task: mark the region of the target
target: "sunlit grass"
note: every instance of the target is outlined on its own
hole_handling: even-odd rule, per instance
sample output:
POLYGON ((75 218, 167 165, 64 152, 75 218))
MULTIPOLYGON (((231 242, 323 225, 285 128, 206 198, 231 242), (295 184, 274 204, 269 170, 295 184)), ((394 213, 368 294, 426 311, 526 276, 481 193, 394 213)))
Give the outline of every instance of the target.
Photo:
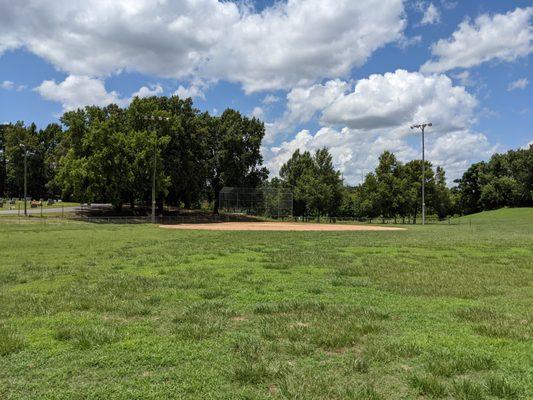
POLYGON ((40 224, 0 224, 0 399, 58 398, 117 399, 145 398, 216 399, 397 399, 430 398, 459 399, 531 398, 531 367, 533 231, 532 209, 504 210, 463 218, 459 225, 413 226, 402 232, 228 232, 170 231, 147 225, 97 225, 75 222, 40 224))

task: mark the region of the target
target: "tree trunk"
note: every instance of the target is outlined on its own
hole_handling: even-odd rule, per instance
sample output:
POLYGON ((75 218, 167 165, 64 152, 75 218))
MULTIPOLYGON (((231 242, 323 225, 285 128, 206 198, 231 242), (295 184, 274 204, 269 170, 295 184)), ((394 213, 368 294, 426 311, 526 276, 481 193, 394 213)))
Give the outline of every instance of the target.
POLYGON ((219 204, 220 192, 222 189, 219 178, 218 176, 213 179, 213 187, 215 192, 214 195, 214 202, 213 213, 217 215, 219 214, 219 204))

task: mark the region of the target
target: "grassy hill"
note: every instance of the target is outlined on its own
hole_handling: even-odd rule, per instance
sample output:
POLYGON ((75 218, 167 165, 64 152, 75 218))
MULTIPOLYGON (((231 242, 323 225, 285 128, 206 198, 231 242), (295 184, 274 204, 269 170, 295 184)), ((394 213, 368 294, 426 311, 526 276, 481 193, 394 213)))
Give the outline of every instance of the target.
POLYGON ((399 232, 237 232, 169 231, 152 226, 98 225, 84 223, 0 224, 0 399, 163 399, 404 399, 423 398, 468 399, 531 398, 532 355, 533 209, 499 209, 461 218, 459 224, 415 226, 399 232))
POLYGON ((513 225, 517 224, 523 226, 533 224, 533 208, 503 208, 498 210, 486 211, 466 216, 459 218, 460 221, 465 222, 471 221, 480 224, 484 224, 493 226, 496 225, 513 225))

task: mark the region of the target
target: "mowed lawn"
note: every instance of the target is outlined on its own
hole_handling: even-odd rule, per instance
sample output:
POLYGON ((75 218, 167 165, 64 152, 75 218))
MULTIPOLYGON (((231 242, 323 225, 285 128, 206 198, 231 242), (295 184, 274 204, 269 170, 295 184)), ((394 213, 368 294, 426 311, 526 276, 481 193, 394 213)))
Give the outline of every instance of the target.
POLYGON ((84 223, 0 224, 0 399, 399 399, 436 398, 461 399, 530 398, 533 394, 532 298, 533 258, 533 209, 506 209, 461 219, 460 225, 408 226, 405 232, 221 232, 164 230, 150 225, 100 225, 84 223))

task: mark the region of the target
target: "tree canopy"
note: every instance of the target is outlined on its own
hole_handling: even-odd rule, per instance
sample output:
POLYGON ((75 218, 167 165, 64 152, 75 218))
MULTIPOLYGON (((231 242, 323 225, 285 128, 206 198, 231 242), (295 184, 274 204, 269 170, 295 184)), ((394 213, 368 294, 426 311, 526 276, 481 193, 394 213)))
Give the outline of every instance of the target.
POLYGON ((488 162, 481 162, 471 165, 464 173, 461 179, 456 181, 459 200, 459 208, 465 213, 471 213, 503 207, 533 206, 533 145, 528 145, 530 147, 516 150, 511 150, 504 154, 494 154, 488 162))
POLYGON ((260 146, 265 133, 264 124, 257 119, 244 116, 234 110, 226 110, 221 116, 211 116, 194 108, 191 100, 174 97, 135 98, 126 109, 113 104, 103 107, 92 106, 64 113, 60 120, 64 127, 54 124, 39 132, 34 125, 25 126, 22 122, 2 127, 0 144, 6 148, 2 159, 8 158, 6 178, 1 180, 4 194, 20 197, 23 177, 21 142, 33 153, 28 159, 29 191, 34 197, 58 196, 84 202, 109 202, 119 211, 123 204, 150 204, 153 164, 156 166, 156 192, 159 205, 166 204, 192 206, 204 199, 214 200, 222 186, 258 186, 267 178, 268 172, 262 165, 260 146))
POLYGON ((308 152, 301 153, 297 150, 287 162, 280 168, 280 176, 284 186, 293 192, 294 200, 294 215, 335 215, 342 201, 342 181, 339 172, 334 169, 331 155, 325 147, 316 151, 314 155, 308 152))
MULTIPOLYGON (((43 129, 21 122, 0 125, 0 196, 23 197, 24 147, 28 152, 28 193, 35 198, 61 197, 66 200, 111 203, 117 211, 127 204, 132 208, 151 203, 152 176, 155 165, 157 205, 161 208, 164 204, 188 208, 197 207, 204 201, 210 202, 218 213, 218 194, 224 186, 257 188, 268 186, 290 190, 294 197, 293 209, 295 215, 406 218, 415 221, 421 212, 421 192, 422 160, 400 162, 393 153, 386 151, 379 156, 377 167, 356 187, 345 186, 326 147, 313 152, 296 150, 280 170, 279 177, 268 182, 268 171, 262 164, 261 144, 265 134, 265 124, 257 119, 247 117, 229 108, 217 117, 194 108, 192 100, 173 97, 134 98, 127 108, 113 104, 103 107, 91 106, 63 113, 58 124, 50 124, 43 129)), ((502 207, 533 206, 533 144, 526 148, 495 154, 488 160, 472 164, 451 189, 447 186, 445 169, 425 161, 425 189, 427 213, 441 218, 455 214, 467 214, 502 207)))

